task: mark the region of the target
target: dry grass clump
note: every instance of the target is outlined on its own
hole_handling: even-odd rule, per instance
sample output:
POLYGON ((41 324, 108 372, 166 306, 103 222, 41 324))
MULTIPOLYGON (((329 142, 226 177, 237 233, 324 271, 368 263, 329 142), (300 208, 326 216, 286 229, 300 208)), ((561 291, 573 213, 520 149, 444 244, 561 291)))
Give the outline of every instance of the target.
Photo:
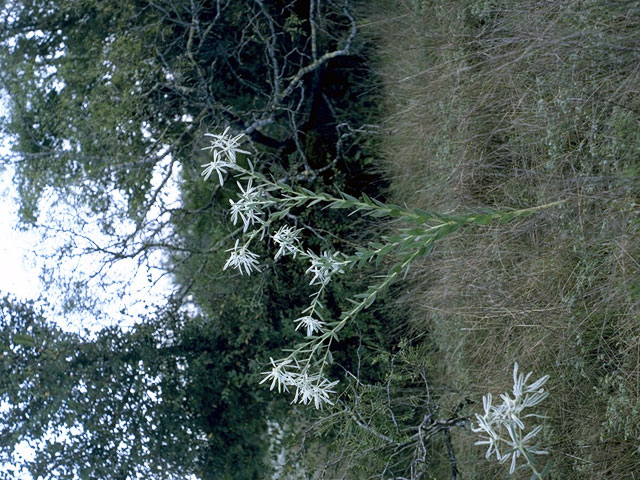
MULTIPOLYGON (((526 369, 551 376, 543 413, 548 416, 543 444, 551 450, 554 463, 552 479, 634 478, 640 470, 640 227, 639 214, 640 182, 640 4, 629 1, 398 0, 383 2, 370 27, 379 37, 378 69, 385 87, 384 155, 395 201, 423 209, 467 212, 487 208, 521 208, 567 198, 565 205, 510 224, 468 230, 444 241, 424 263, 412 269, 401 304, 412 309, 411 329, 428 335, 437 347, 438 377, 432 381, 478 403, 486 391, 497 393, 510 389, 510 368, 516 360, 526 369)), ((453 437, 460 467, 466 478, 491 478, 506 471, 485 461, 482 450, 460 431, 453 437)), ((439 473, 445 478, 448 464, 439 473)))

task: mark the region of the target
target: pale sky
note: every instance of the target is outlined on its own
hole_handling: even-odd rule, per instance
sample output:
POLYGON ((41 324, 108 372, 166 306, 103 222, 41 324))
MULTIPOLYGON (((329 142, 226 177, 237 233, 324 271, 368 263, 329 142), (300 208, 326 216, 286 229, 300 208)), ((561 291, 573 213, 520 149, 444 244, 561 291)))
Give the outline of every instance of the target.
MULTIPOLYGON (((41 289, 36 268, 26 262, 28 252, 37 246, 37 238, 33 233, 19 232, 16 228, 17 218, 17 208, 15 192, 12 183, 13 169, 8 167, 0 171, 0 221, 0 295, 10 293, 23 299, 33 299, 37 298, 41 289)), ((34 453, 24 441, 14 452, 16 459, 23 458, 31 458, 34 453)), ((30 476, 15 471, 11 465, 0 465, 0 472, 10 473, 15 476, 17 480, 29 480, 30 476)), ((0 138, 0 158, 4 157, 9 153, 6 139, 0 138)), ((3 107, 0 102, 0 113, 3 107)))
MULTIPOLYGON (((172 290, 171 280, 167 276, 159 278, 162 270, 155 268, 137 268, 136 262, 132 259, 120 261, 108 274, 108 278, 113 281, 112 287, 104 289, 89 283, 89 292, 98 298, 103 306, 101 315, 87 324, 86 315, 79 314, 63 315, 58 299, 62 296, 54 290, 46 292, 39 278, 44 259, 36 254, 55 250, 58 240, 63 241, 63 237, 50 239, 45 243, 38 232, 18 230, 18 196, 12 180, 15 169, 10 165, 0 168, 0 267, 0 295, 12 294, 21 299, 35 300, 42 295, 47 298, 53 310, 48 312, 49 318, 68 330, 82 331, 85 327, 94 332, 103 326, 116 324, 124 328, 136 323, 139 316, 145 312, 145 304, 162 304, 167 293, 172 290)), ((66 260, 55 266, 63 275, 80 274, 90 274, 98 266, 99 257, 83 256, 66 260)), ((53 218, 69 225, 83 213, 64 206, 56 207, 45 199, 41 205, 43 215, 38 221, 44 223, 53 218)), ((173 205, 181 201, 177 184, 180 173, 176 168, 173 177, 164 193, 164 201, 173 205)), ((89 224, 81 232, 100 245, 108 240, 100 234, 97 224, 89 224)), ((32 458, 37 453, 23 441, 13 453, 17 464, 21 458, 32 458)), ((16 480, 31 480, 31 475, 14 471, 14 466, 0 464, 0 473, 13 475, 16 480)), ((0 158, 7 158, 10 152, 7 139, 0 137, 0 158)), ((152 183, 157 186, 162 179, 159 170, 152 183)), ((158 266, 163 257, 159 253, 154 259, 158 266)), ((3 113, 3 102, 0 96, 0 117, 3 113)), ((127 229, 124 221, 118 228, 127 229)), ((159 213, 151 211, 151 216, 159 213)))
MULTIPOLYGON (((17 215, 16 193, 12 184, 13 168, 7 167, 4 171, 0 171, 0 200, 2 207, 0 211, 0 292, 9 292, 21 298, 36 298, 41 290, 39 283, 37 270, 27 262, 27 254, 37 246, 37 236, 32 233, 16 231, 17 215)), ((0 158, 8 154, 8 149, 5 140, 0 146, 0 158)))
MULTIPOLYGON (((102 313, 87 326, 87 315, 62 315, 60 299, 63 295, 51 288, 46 291, 39 277, 46 260, 45 255, 54 253, 64 240, 74 235, 60 233, 43 241, 40 233, 36 231, 22 231, 18 229, 18 195, 12 180, 14 172, 12 165, 0 165, 0 287, 0 294, 13 294, 19 298, 36 300, 41 294, 51 303, 53 319, 64 328, 77 331, 86 326, 94 331, 106 325, 119 325, 124 328, 136 322, 138 317, 146 312, 145 304, 164 303, 164 297, 173 289, 170 278, 162 275, 162 269, 145 266, 139 268, 135 259, 122 259, 105 276, 112 285, 106 289, 98 285, 97 281, 89 282, 88 291, 103 304, 102 313), (79 324, 81 317, 84 324, 79 324)), ((54 195, 40 201, 38 223, 44 225, 60 224, 71 230, 79 231, 75 226, 77 219, 81 217, 87 222, 79 233, 102 246, 108 244, 109 239, 101 233, 98 222, 87 212, 78 207, 72 208, 61 202, 56 204, 54 195)), ((57 272, 64 276, 78 278, 89 278, 102 263, 99 255, 84 255, 74 258, 67 258, 55 266, 57 272)), ((178 181, 180 173, 179 168, 174 168, 173 175, 163 191, 162 198, 165 204, 175 206, 180 203, 178 181)), ((0 137, 0 158, 10 158, 9 139, 0 137)), ((171 160, 165 157, 154 172, 153 185, 159 185, 162 180, 162 166, 171 160)), ((131 222, 123 221, 114 227, 117 233, 123 234, 132 229, 131 222)), ((151 256, 155 266, 162 265, 163 256, 159 251, 151 256)), ((75 237, 74 242, 83 247, 83 239, 75 237)), ((4 112, 2 98, 0 98, 0 117, 4 112)), ((160 214, 152 209, 150 216, 154 218, 160 214)), ((121 203, 125 200, 113 198, 121 203)))
MULTIPOLYGON (((65 240, 62 234, 43 242, 39 233, 32 231, 21 231, 17 229, 18 217, 17 194, 12 182, 13 168, 9 166, 0 172, 0 197, 2 204, 0 211, 0 290, 2 294, 11 293, 22 299, 36 299, 43 293, 55 309, 55 316, 61 327, 74 330, 79 318, 88 318, 83 315, 61 315, 61 306, 55 302, 62 296, 52 290, 46 292, 38 277, 45 260, 41 255, 55 251, 56 247, 65 240)), ((100 288, 96 282, 89 284, 89 291, 103 302, 101 318, 96 318, 92 325, 81 325, 95 331, 103 325, 114 325, 129 326, 136 321, 136 317, 145 312, 144 303, 161 303, 165 294, 171 290, 171 283, 168 277, 158 278, 162 272, 155 268, 138 268, 135 259, 123 259, 107 274, 108 280, 115 282, 108 288, 100 288), (133 279, 132 285, 126 284, 133 279)), ((56 269, 64 276, 90 276, 99 264, 100 258, 96 255, 68 259, 57 265, 56 269)), ((43 223, 54 217, 58 220, 68 219, 70 225, 78 213, 62 206, 54 207, 49 204, 44 210, 42 217, 39 221, 43 223)), ((89 224, 81 232, 97 243, 104 245, 108 241, 100 232, 97 224, 89 224)), ((161 255, 157 253, 156 258, 158 266, 161 261, 161 255)), ((124 222, 121 228, 125 228, 124 222)))

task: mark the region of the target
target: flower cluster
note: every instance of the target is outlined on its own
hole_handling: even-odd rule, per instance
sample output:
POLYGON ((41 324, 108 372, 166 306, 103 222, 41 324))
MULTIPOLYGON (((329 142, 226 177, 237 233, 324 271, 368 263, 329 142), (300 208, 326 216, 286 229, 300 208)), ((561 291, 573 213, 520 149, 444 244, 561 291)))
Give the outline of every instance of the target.
POLYGON ((223 174, 226 174, 226 169, 233 169, 236 165, 236 155, 239 153, 248 154, 250 153, 239 148, 239 142, 244 137, 244 133, 233 137, 228 136, 229 127, 227 127, 222 134, 205 134, 205 136, 212 137, 211 144, 203 149, 212 151, 213 156, 213 160, 206 164, 200 165, 205 168, 202 174, 206 181, 214 170, 217 172, 221 186, 224 182, 223 174))
POLYGON ((493 398, 490 392, 483 399, 484 414, 476 414, 477 427, 472 427, 472 431, 483 435, 482 439, 476 442, 476 445, 487 445, 486 458, 490 458, 494 453, 500 464, 511 460, 510 475, 516 470, 518 460, 522 455, 534 472, 534 476, 541 477, 532 463, 533 455, 544 455, 549 453, 530 443, 541 430, 542 426, 537 426, 525 434, 526 427, 524 419, 542 416, 535 414, 525 414, 524 410, 540 404, 549 394, 542 388, 549 378, 547 374, 531 384, 527 385, 531 372, 525 376, 518 372, 518 366, 517 361, 514 365, 513 375, 514 383, 512 396, 506 393, 500 395, 502 403, 498 405, 492 405, 493 398))
POLYGON ((307 369, 301 369, 299 365, 290 357, 276 361, 270 359, 272 366, 271 370, 263 373, 265 376, 260 383, 264 383, 271 380, 270 391, 277 387, 278 392, 287 391, 290 386, 295 388, 295 395, 292 403, 300 402, 298 403, 308 404, 313 403, 318 410, 326 403, 333 405, 330 395, 335 394, 334 388, 338 381, 331 382, 319 374, 310 374, 307 369))
POLYGON ((238 181, 237 184, 241 192, 239 201, 235 202, 230 198, 231 209, 230 207, 232 222, 236 225, 239 218, 243 223, 243 232, 245 232, 255 223, 262 223, 261 217, 263 213, 262 209, 265 205, 269 205, 271 202, 265 198, 265 193, 261 187, 254 187, 252 184, 252 179, 249 179, 245 189, 238 181))
MULTIPOLYGON (((320 319, 318 319, 311 315, 305 315, 293 321, 298 324, 296 330, 303 326, 306 330, 306 336, 309 337, 313 335, 317 332, 321 332, 326 324, 320 319)), ((310 309, 306 309, 304 313, 310 309)))
MULTIPOLYGON (((289 386, 295 388, 293 403, 313 404, 317 409, 326 403, 332 404, 330 397, 334 392, 333 387, 339 382, 332 382, 325 378, 322 373, 331 341, 336 337, 335 332, 327 332, 327 323, 322 319, 320 299, 331 277, 344 272, 351 262, 339 253, 324 252, 321 256, 302 248, 300 237, 302 230, 289 225, 281 225, 270 237, 277 248, 273 260, 289 255, 310 262, 306 273, 311 276, 310 285, 316 285, 318 290, 313 294, 310 306, 302 311, 302 316, 294 320, 297 330, 302 329, 308 341, 286 358, 277 361, 271 360, 273 369, 264 373, 263 383, 271 379, 271 390, 277 386, 278 391, 288 391, 289 386)), ((272 226, 274 219, 280 219, 292 208, 308 202, 318 202, 318 198, 310 197, 311 192, 294 191, 286 185, 274 183, 255 171, 250 162, 248 170, 237 163, 237 154, 249 154, 239 146, 243 135, 229 137, 227 127, 221 135, 208 134, 212 143, 204 149, 211 151, 213 158, 211 162, 202 165, 205 181, 216 171, 221 186, 226 175, 230 172, 244 183, 237 182, 239 190, 238 200, 230 199, 230 216, 234 225, 242 222, 242 231, 247 237, 245 241, 236 240, 234 247, 226 250, 230 254, 223 268, 235 268, 242 274, 250 275, 254 271, 260 271, 259 256, 250 250, 251 243, 256 237, 263 238, 272 226), (270 217, 270 212, 279 213, 270 217)))
POLYGON ((295 258, 300 250, 298 246, 299 240, 299 235, 302 230, 300 229, 295 229, 287 225, 283 225, 279 229, 272 237, 273 241, 277 244, 279 248, 274 257, 276 261, 282 256, 290 254, 295 258))
POLYGON ((311 273, 313 276, 310 282, 310 285, 318 284, 323 286, 328 284, 333 274, 337 273, 344 274, 344 268, 352 262, 343 259, 340 252, 330 253, 326 251, 320 256, 318 256, 312 252, 307 253, 312 265, 307 269, 306 273, 311 273))
POLYGON ((260 271, 258 264, 258 255, 248 250, 248 245, 246 244, 239 246, 239 240, 236 240, 235 246, 232 248, 225 251, 231 252, 229 257, 223 268, 224 271, 230 266, 237 268, 243 275, 243 271, 249 275, 253 270, 260 271))

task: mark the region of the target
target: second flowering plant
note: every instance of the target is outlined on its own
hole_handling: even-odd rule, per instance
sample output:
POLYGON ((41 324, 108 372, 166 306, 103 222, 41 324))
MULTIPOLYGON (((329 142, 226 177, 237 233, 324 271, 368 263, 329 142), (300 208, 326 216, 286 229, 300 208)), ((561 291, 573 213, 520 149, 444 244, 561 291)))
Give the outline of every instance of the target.
POLYGON ((486 459, 495 455, 497 461, 501 463, 510 462, 510 474, 514 473, 518 467, 518 459, 523 459, 525 463, 533 472, 532 480, 541 479, 547 475, 551 467, 551 462, 540 472, 537 468, 538 462, 535 456, 542 455, 547 455, 549 452, 538 447, 535 443, 535 438, 543 428, 539 425, 530 429, 529 420, 544 417, 535 413, 529 413, 531 408, 537 406, 549 395, 543 388, 550 376, 546 375, 528 385, 531 371, 526 376, 519 372, 519 367, 516 361, 513 371, 513 386, 512 393, 500 394, 501 403, 493 404, 493 396, 489 393, 483 397, 483 415, 476 414, 477 425, 472 427, 472 431, 483 436, 475 445, 487 445, 486 459))

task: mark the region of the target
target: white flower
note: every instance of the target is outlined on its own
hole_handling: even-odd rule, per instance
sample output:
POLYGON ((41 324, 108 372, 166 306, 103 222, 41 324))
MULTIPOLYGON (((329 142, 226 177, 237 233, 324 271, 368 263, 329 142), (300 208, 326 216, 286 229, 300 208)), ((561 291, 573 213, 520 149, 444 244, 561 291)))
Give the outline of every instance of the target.
POLYGON ((295 330, 297 330, 302 326, 306 328, 306 336, 308 337, 312 335, 317 331, 321 331, 325 324, 324 322, 315 318, 311 316, 307 315, 293 321, 298 324, 295 330))
POLYGON ((263 199, 263 192, 261 188, 252 186, 252 179, 250 179, 245 190, 238 181, 238 186, 241 192, 239 201, 235 202, 230 199, 231 207, 231 216, 233 224, 237 224, 239 217, 243 223, 243 230, 245 233, 251 224, 261 222, 262 206, 266 203, 263 199))
POLYGON ((282 256, 286 255, 290 253, 295 258, 299 250, 297 244, 299 241, 299 234, 302 229, 295 229, 286 225, 282 225, 275 234, 272 235, 272 238, 279 248, 274 257, 275 260, 282 256))
POLYGON ((326 379, 322 377, 321 381, 312 384, 312 396, 314 403, 315 409, 321 409, 324 403, 333 404, 332 399, 331 401, 330 396, 336 392, 332 388, 339 383, 338 381, 330 382, 326 379))
POLYGON ((204 135, 212 138, 210 146, 203 148, 209 150, 216 151, 226 156, 228 161, 232 164, 236 164, 236 154, 241 153, 247 154, 251 153, 239 148, 239 142, 244 136, 244 134, 240 134, 234 137, 227 136, 230 127, 226 127, 223 133, 218 135, 216 134, 206 134, 204 135))
MULTIPOLYGON (((286 371, 284 368, 292 364, 292 360, 289 358, 277 361, 278 363, 274 362, 273 358, 269 358, 273 367, 270 371, 261 373, 267 376, 259 382, 261 384, 269 380, 272 380, 270 391, 277 385, 279 394, 282 390, 287 391, 287 386, 293 384, 295 373, 286 371)), ((295 369, 295 366, 291 367, 295 369)))
MULTIPOLYGON (((475 445, 489 445, 485 456, 489 458, 494 452, 499 463, 504 463, 511 458, 510 475, 515 471, 518 459, 523 453, 541 455, 548 454, 547 451, 539 449, 530 443, 541 430, 542 426, 537 426, 525 435, 525 425, 522 419, 529 417, 541 417, 536 414, 522 414, 525 409, 539 404, 548 394, 542 387, 550 377, 547 375, 542 377, 534 383, 526 385, 532 373, 525 375, 518 373, 518 364, 515 362, 513 373, 514 384, 512 389, 513 398, 507 393, 499 395, 503 402, 497 406, 492 405, 492 397, 490 393, 483 397, 484 414, 476 414, 477 427, 472 427, 472 431, 485 435, 475 445), (505 454, 501 456, 499 448, 501 444, 508 448, 505 454)), ((527 462, 530 460, 524 455, 527 462)))
POLYGON ((311 273, 313 276, 310 285, 317 283, 323 286, 327 284, 334 273, 344 273, 343 267, 347 265, 348 262, 344 261, 340 261, 340 253, 329 254, 326 250, 321 257, 310 251, 307 254, 311 260, 311 266, 307 269, 305 273, 311 273))
POLYGON ((492 396, 490 392, 485 396, 483 396, 483 404, 485 412, 483 416, 476 414, 477 421, 479 426, 476 428, 472 427, 471 430, 477 433, 483 433, 487 435, 487 437, 475 442, 476 445, 489 445, 485 456, 488 459, 495 452, 498 462, 502 458, 499 451, 498 445, 499 439, 498 435, 494 430, 492 425, 495 416, 493 412, 492 401, 492 396))
POLYGON ((231 249, 225 250, 232 253, 222 269, 225 270, 230 266, 237 268, 243 275, 243 267, 248 276, 253 270, 260 271, 258 264, 258 255, 255 254, 249 251, 247 245, 245 245, 238 247, 239 240, 236 240, 235 246, 231 249))
POLYGON ((225 161, 220 158, 220 152, 213 150, 213 160, 209 163, 201 165, 204 169, 201 175, 204 176, 204 180, 206 181, 212 173, 214 171, 216 171, 219 177, 220 185, 224 184, 223 174, 227 174, 225 169, 235 166, 225 161))
POLYGON ((316 409, 321 409, 325 403, 334 405, 329 396, 336 392, 332 389, 339 381, 331 382, 318 374, 308 375, 305 371, 295 378, 296 392, 292 404, 297 402, 307 404, 313 402, 316 409))

